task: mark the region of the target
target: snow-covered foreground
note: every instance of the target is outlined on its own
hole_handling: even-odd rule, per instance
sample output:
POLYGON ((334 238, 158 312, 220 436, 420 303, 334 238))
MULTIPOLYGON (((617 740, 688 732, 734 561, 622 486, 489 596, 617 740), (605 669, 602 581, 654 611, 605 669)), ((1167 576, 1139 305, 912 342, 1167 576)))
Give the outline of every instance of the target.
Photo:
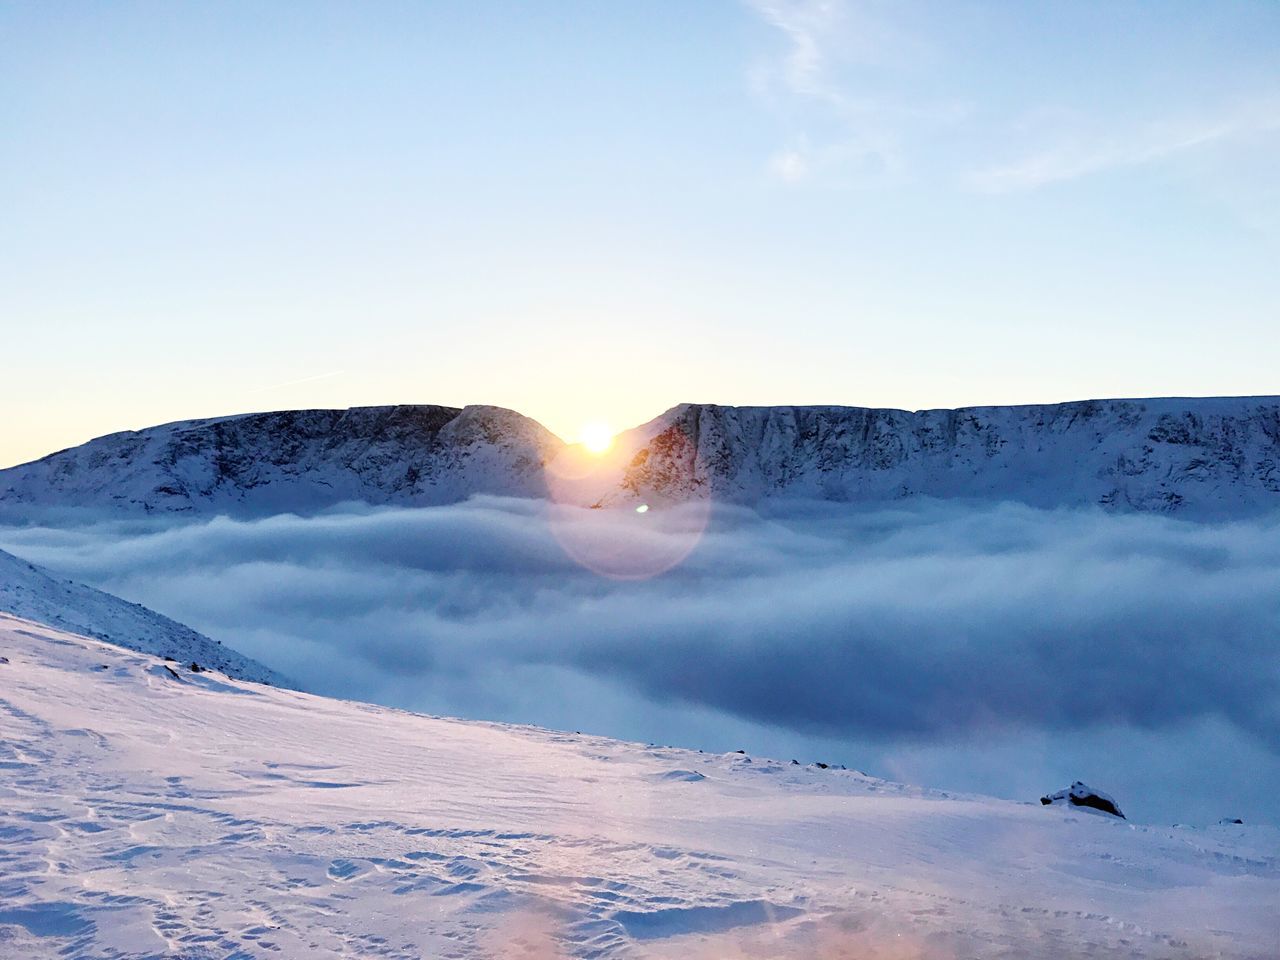
POLYGON ((734 755, 716 756, 527 728, 433 718, 239 682, 0 614, 0 917, 0 957, 301 957, 802 957, 806 958, 1013 957, 1275 957, 1280 935, 1280 831, 1263 827, 1152 828, 1060 808, 930 792, 840 771, 734 755))

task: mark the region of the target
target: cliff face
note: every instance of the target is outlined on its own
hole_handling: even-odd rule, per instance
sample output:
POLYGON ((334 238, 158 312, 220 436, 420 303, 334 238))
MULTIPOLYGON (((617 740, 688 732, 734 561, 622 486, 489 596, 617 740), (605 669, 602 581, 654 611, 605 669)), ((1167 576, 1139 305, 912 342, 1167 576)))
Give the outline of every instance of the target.
POLYGON ((265 413, 177 423, 107 436, 0 473, 0 502, 13 512, 24 507, 113 507, 123 511, 257 513, 316 510, 345 501, 401 505, 448 503, 478 493, 536 497, 544 494, 543 463, 558 453, 562 443, 537 423, 509 410, 480 406, 459 408, 416 405, 265 413))
POLYGON ((571 483, 556 471, 565 444, 534 421, 501 407, 405 406, 278 412, 179 423, 112 435, 0 473, 0 507, 10 516, 67 506, 129 512, 259 514, 316 511, 341 502, 404 505, 443 504, 480 494, 538 497, 552 496, 589 506, 704 499, 748 505, 779 498, 878 503, 916 496, 1019 501, 1035 505, 1166 512, 1194 518, 1229 518, 1280 508, 1280 397, 1086 401, 1061 404, 917 411, 847 407, 734 407, 686 404, 620 436, 612 454, 584 465, 579 451, 571 483))
POLYGON ((1010 499, 1042 506, 1099 506, 1118 509, 1223 517, 1280 507, 1280 398, 1230 398, 1089 401, 1039 406, 989 407, 919 411, 839 407, 730 407, 684 404, 619 439, 628 456, 618 485, 621 497, 649 500, 676 500, 698 497, 748 504, 776 496, 841 501, 885 501, 916 495, 944 498, 1010 499))

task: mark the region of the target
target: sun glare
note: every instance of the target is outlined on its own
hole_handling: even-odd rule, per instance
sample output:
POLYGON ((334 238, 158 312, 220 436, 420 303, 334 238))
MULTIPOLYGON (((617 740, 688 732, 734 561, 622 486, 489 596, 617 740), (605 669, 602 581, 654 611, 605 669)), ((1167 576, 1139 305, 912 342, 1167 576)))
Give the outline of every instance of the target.
POLYGON ((606 452, 612 446, 614 439, 614 432, 610 426, 602 421, 592 421, 583 426, 579 435, 579 442, 591 453, 600 454, 606 452))

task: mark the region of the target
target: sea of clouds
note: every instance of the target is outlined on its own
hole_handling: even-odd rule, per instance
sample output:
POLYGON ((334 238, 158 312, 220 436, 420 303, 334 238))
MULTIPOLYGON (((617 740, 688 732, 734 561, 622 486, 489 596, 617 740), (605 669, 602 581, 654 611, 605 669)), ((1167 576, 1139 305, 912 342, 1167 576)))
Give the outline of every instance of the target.
POLYGON ((922 501, 893 510, 796 503, 759 512, 735 508, 590 512, 525 500, 479 498, 451 506, 410 509, 346 509, 306 518, 288 515, 256 520, 124 521, 0 528, 0 548, 168 614, 289 675, 308 690, 437 713, 525 722, 680 745, 840 763, 912 782, 1031 799, 1081 777, 1108 791, 1137 819, 1203 822, 1234 815, 1280 823, 1280 519, 1209 525, 1151 516, 922 501))

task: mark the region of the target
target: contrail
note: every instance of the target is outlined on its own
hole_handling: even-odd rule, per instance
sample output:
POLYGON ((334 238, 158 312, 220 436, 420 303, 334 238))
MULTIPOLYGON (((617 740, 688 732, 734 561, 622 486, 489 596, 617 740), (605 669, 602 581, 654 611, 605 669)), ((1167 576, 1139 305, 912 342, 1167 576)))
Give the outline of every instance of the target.
POLYGON ((250 395, 290 386, 332 377, 340 375, 346 371, 333 371, 326 373, 307 377, 284 382, 262 387, 249 391, 250 395))

